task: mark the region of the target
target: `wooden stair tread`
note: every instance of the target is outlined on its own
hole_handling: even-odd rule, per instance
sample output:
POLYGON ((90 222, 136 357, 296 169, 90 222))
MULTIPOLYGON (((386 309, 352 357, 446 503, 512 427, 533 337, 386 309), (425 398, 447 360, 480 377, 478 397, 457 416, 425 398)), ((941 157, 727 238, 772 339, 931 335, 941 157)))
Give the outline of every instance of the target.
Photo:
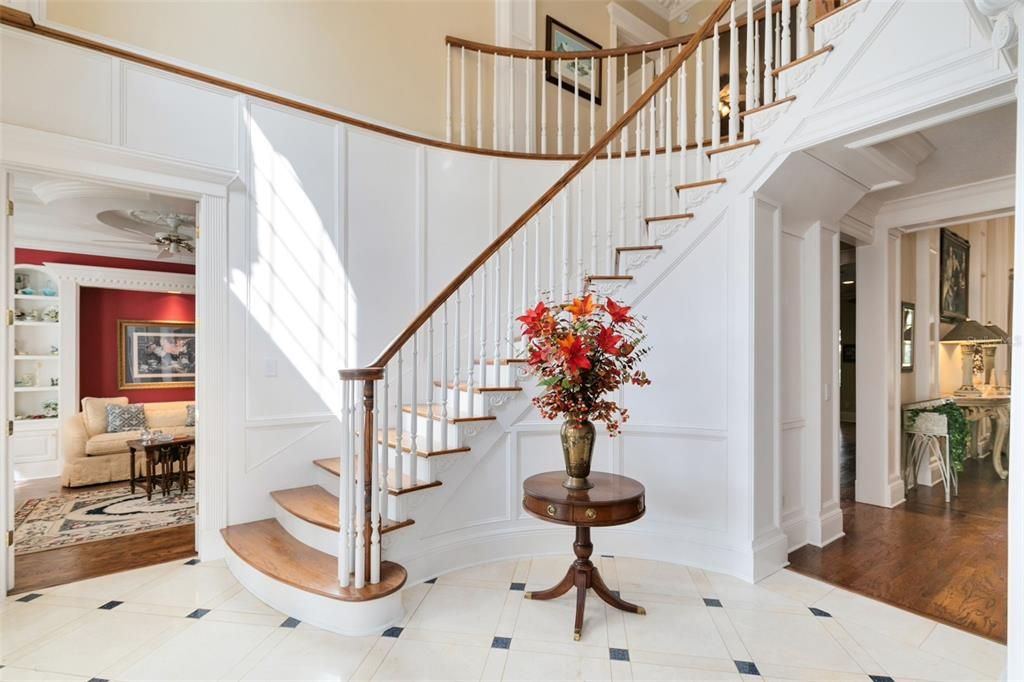
MULTIPOLYGON (((526 363, 528 358, 507 358, 501 359, 496 362, 492 357, 484 361, 484 364, 488 365, 501 364, 511 364, 526 363)), ((474 360, 474 364, 480 364, 480 359, 478 358, 474 360)))
POLYGON ((723 145, 716 148, 705 150, 706 155, 710 157, 710 156, 748 147, 760 144, 760 140, 755 138, 731 144, 723 145))
MULTIPOLYGON (((318 485, 311 485, 297 488, 275 491, 270 494, 279 505, 290 513, 310 523, 336 532, 340 529, 338 505, 338 498, 318 485)), ((414 520, 410 519, 400 522, 383 518, 382 533, 394 531, 413 524, 414 520)))
POLYGON ((847 2, 827 12, 826 12, 812 20, 809 25, 812 28, 818 23, 833 16, 838 13, 858 3, 861 0, 848 0, 847 2))
POLYGON ((826 54, 834 49, 833 45, 829 44, 792 61, 784 65, 773 70, 770 74, 774 77, 783 72, 817 57, 826 54))
POLYGON ((645 217, 645 223, 668 220, 675 220, 692 219, 695 215, 692 213, 682 213, 678 214, 671 214, 659 216, 645 217))
MULTIPOLYGON (((515 386, 497 387, 491 386, 473 386, 473 393, 504 392, 519 392, 523 390, 520 386, 515 386)), ((469 386, 464 382, 460 382, 458 385, 459 390, 463 392, 467 392, 469 386)), ((434 386, 439 387, 446 385, 439 380, 434 380, 434 386)), ((447 382, 447 389, 454 389, 456 385, 452 382, 447 382)))
POLYGON ((629 281, 633 279, 633 275, 589 275, 584 278, 588 281, 629 281))
POLYGON ((796 100, 796 95, 789 95, 789 96, 779 99, 773 102, 755 107, 740 113, 740 118, 741 118, 764 111, 796 100))
POLYGON ((711 179, 698 181, 676 185, 675 188, 677 192, 718 184, 726 184, 726 178, 715 178, 711 179))
POLYGON ((222 537, 233 553, 256 570, 273 579, 304 591, 342 601, 366 601, 384 597, 400 589, 406 582, 407 575, 403 566, 385 560, 381 566, 381 581, 377 584, 369 584, 358 590, 354 586, 340 587, 338 579, 338 562, 336 557, 319 551, 295 539, 274 518, 230 526, 221 530, 222 537))
MULTIPOLYGON (((443 485, 441 481, 426 482, 420 481, 416 481, 408 474, 403 474, 403 487, 400 489, 394 487, 391 482, 395 480, 396 473, 393 469, 389 469, 389 493, 393 495, 400 495, 443 485)), ((336 476, 340 476, 341 470, 340 457, 314 460, 315 465, 336 476)))
POLYGON ((623 246, 615 247, 616 252, 634 252, 652 250, 663 250, 663 245, 648 245, 646 246, 623 246))
MULTIPOLYGON (((417 405, 416 414, 422 417, 428 417, 439 422, 442 418, 440 405, 434 405, 431 413, 429 410, 429 405, 417 405)), ((481 415, 483 416, 465 417, 449 417, 448 422, 452 424, 468 423, 484 421, 492 421, 497 420, 495 416, 481 415)), ((409 404, 402 407, 404 413, 412 413, 412 408, 409 404)))

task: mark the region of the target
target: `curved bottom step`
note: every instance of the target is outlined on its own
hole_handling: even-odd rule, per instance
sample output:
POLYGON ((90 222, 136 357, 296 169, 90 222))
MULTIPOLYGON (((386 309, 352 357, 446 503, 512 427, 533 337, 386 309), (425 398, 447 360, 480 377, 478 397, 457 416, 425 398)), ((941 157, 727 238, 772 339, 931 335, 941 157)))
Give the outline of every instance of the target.
POLYGON ((381 583, 357 590, 351 587, 342 588, 337 581, 337 559, 301 543, 293 537, 273 518, 229 527, 221 530, 227 549, 227 565, 234 575, 245 588, 273 608, 302 621, 339 634, 354 636, 377 634, 401 620, 403 613, 401 594, 407 575, 403 566, 390 562, 382 562, 381 583))

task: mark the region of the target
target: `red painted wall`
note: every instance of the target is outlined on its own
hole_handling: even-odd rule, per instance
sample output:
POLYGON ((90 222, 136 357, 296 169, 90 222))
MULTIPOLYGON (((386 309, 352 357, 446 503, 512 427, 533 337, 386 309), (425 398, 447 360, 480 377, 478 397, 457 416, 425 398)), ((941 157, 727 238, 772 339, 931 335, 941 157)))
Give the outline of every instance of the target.
MULTIPOLYGON (((195 296, 82 287, 80 297, 79 383, 82 397, 102 397, 127 396, 131 403, 194 400, 194 389, 136 389, 125 391, 118 390, 118 320, 126 319, 139 320, 195 321, 195 296)), ((195 267, 188 264, 146 261, 24 249, 16 249, 15 260, 17 264, 41 264, 45 262, 194 274, 195 267)))

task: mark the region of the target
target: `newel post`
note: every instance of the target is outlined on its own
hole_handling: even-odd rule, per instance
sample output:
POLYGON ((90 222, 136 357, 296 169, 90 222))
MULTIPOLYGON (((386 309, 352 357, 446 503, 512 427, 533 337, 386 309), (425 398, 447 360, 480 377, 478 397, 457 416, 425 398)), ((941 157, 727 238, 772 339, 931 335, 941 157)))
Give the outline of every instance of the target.
MULTIPOLYGON (((1017 85, 1014 239, 1014 258, 1016 264, 1024 263, 1024 106, 1020 105, 1024 89, 1024 72, 1021 68, 1024 58, 1024 0, 974 0, 978 10, 993 19, 992 41, 994 49, 1006 51, 1016 62, 1017 85), (1015 54, 1010 50, 1016 45, 1015 54)), ((1007 669, 1003 679, 1014 680, 1024 679, 1024 475, 1020 472, 1009 477, 1008 544, 1008 605, 1007 669)), ((1024 277, 1014 276, 1013 305, 1013 326, 1011 343, 1013 362, 1011 372, 1011 423, 1019 426, 1010 432, 1009 454, 1011 459, 1024 457, 1024 406, 1024 301, 1024 277)))
POLYGON ((379 536, 374 536, 375 525, 372 512, 373 502, 377 497, 371 483, 374 478, 374 445, 375 437, 374 424, 375 382, 371 379, 364 380, 363 395, 364 418, 362 429, 363 442, 362 455, 363 510, 366 541, 364 547, 364 567, 365 575, 371 577, 370 583, 375 582, 372 577, 377 572, 372 569, 371 557, 374 545, 379 541, 379 536))

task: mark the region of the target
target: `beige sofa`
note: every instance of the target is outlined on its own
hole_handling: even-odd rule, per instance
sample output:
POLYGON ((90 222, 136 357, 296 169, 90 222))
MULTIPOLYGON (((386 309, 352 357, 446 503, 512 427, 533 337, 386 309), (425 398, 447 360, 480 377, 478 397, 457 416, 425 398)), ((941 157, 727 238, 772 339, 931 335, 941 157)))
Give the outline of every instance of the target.
MULTIPOLYGON (((128 431, 116 433, 107 433, 106 405, 128 405, 127 397, 112 398, 83 398, 81 412, 64 420, 62 442, 63 460, 62 485, 73 487, 130 479, 130 455, 126 442, 139 437, 140 431, 128 431)), ((176 435, 194 435, 195 427, 185 426, 187 419, 187 407, 192 401, 143 403, 148 428, 176 435)), ((144 456, 136 456, 136 476, 144 471, 144 456)), ((195 447, 190 458, 190 469, 194 465, 195 447)))

